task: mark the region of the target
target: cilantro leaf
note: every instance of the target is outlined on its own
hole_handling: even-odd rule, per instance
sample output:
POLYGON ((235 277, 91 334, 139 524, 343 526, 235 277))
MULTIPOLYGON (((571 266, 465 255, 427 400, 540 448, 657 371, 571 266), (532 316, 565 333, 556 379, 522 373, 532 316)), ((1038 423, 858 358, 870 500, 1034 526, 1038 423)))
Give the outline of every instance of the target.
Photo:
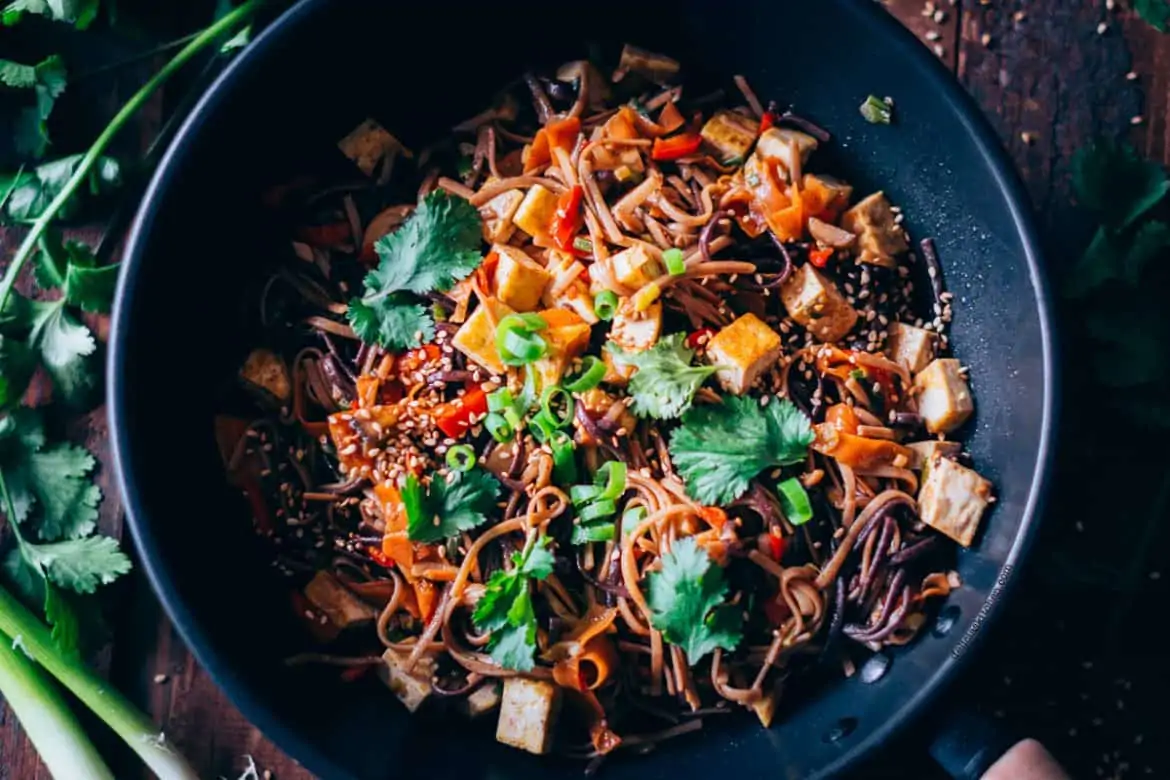
POLYGON ((87 535, 96 528, 101 491, 89 478, 96 462, 93 456, 82 448, 69 444, 57 444, 46 446, 39 414, 35 411, 21 408, 13 411, 10 416, 15 420, 19 434, 6 440, 0 456, 0 467, 3 471, 18 523, 26 523, 35 504, 41 508, 37 516, 36 535, 42 540, 74 539, 87 535))
POLYGON ((43 233, 39 243, 41 251, 38 255, 37 280, 43 288, 61 287, 67 304, 75 305, 88 312, 109 312, 119 269, 116 265, 97 267, 95 257, 91 248, 83 243, 71 240, 63 241, 58 231, 50 229, 43 233))
POLYGON ((428 491, 424 494, 416 476, 408 475, 403 488, 403 499, 406 506, 408 539, 418 542, 436 542, 477 527, 488 520, 488 515, 496 509, 495 501, 499 491, 499 484, 491 474, 483 469, 477 467, 467 472, 453 472, 446 479, 437 474, 433 477, 428 491))
POLYGON ((130 560, 119 548, 116 540, 105 536, 92 536, 45 544, 24 543, 25 556, 44 573, 48 581, 66 589, 85 594, 93 593, 99 585, 111 583, 131 568, 130 560))
POLYGON ((16 338, 0 335, 0 410, 10 409, 21 401, 37 366, 37 357, 26 343, 16 338))
POLYGON ((1141 275, 1148 263, 1170 248, 1170 226, 1158 220, 1150 220, 1143 223, 1129 235, 1119 235, 1103 227, 1099 228, 1092 241, 1079 260, 1070 271, 1066 279, 1064 293, 1068 298, 1080 298, 1111 281, 1120 281, 1135 287, 1139 283, 1141 275))
POLYGON ((1114 305, 1103 305, 1086 313, 1084 319, 1087 336, 1102 346, 1091 354, 1097 377, 1102 384, 1111 388, 1131 388, 1164 380, 1167 375, 1167 365, 1164 359, 1168 328, 1160 311, 1142 307, 1131 310, 1119 303, 1114 305))
MULTIPOLYGON (((83 155, 73 155, 41 164, 31 171, 23 171, 15 175, 0 175, 0 192, 6 192, 11 186, 12 190, 0 219, 19 222, 27 222, 36 219, 62 190, 82 160, 83 155)), ((89 177, 89 191, 95 195, 121 185, 122 178, 120 164, 114 158, 102 157, 95 166, 89 177)), ((57 219, 68 219, 76 213, 81 201, 76 194, 57 213, 57 219)))
POLYGON ((662 556, 662 570, 649 573, 646 597, 651 610, 651 624, 662 633, 667 641, 682 648, 692 666, 718 647, 733 651, 741 639, 742 616, 738 608, 722 603, 728 589, 724 581, 722 569, 711 561, 706 551, 692 538, 685 538, 673 544, 669 552, 662 556))
POLYGON ((612 344, 608 345, 615 362, 621 365, 632 365, 638 369, 629 382, 628 391, 633 400, 632 409, 637 416, 667 419, 678 417, 690 407, 695 394, 706 378, 718 369, 713 366, 691 366, 694 351, 685 346, 685 334, 677 333, 662 338, 650 349, 637 353, 626 352, 612 344))
POLYGON ((762 408, 756 400, 728 395, 720 405, 703 405, 692 408, 682 417, 682 424, 671 437, 669 448, 676 467, 686 483, 689 494, 698 501, 710 505, 726 505, 747 491, 751 479, 766 468, 796 463, 803 459, 814 436, 809 420, 796 406, 786 399, 776 399, 762 408))
POLYGON ((96 17, 99 7, 99 0, 13 0, 3 10, 3 24, 10 26, 16 24, 27 13, 49 17, 54 20, 73 24, 78 30, 85 30, 96 17))
POLYGON ((76 658, 80 655, 81 637, 81 621, 70 597, 57 587, 51 584, 46 584, 45 591, 44 608, 46 620, 52 627, 51 637, 60 651, 67 656, 76 658))
POLYGON ((1100 213, 1103 222, 1110 227, 1122 229, 1132 224, 1161 200, 1170 189, 1170 181, 1162 167, 1156 163, 1142 159, 1131 145, 1102 138, 1077 151, 1072 164, 1073 185, 1079 202, 1086 207, 1100 213))
POLYGON ((491 657, 504 668, 527 672, 533 668, 536 648, 536 619, 533 607, 529 583, 531 579, 544 580, 551 574, 555 558, 548 548, 552 538, 546 536, 540 538, 525 554, 515 553, 512 557, 514 567, 511 571, 499 570, 491 576, 472 616, 473 622, 478 631, 490 633, 488 648, 491 657))
POLYGON ((1135 0, 1134 9, 1140 18, 1159 31, 1165 33, 1170 32, 1170 4, 1165 0, 1135 0))
POLYGON ((433 320, 422 305, 410 302, 405 294, 393 294, 368 303, 361 299, 355 299, 350 302, 348 309, 349 322, 355 333, 363 342, 381 344, 396 349, 410 348, 433 340, 435 333, 433 320))
POLYGON ((55 388, 66 403, 75 407, 83 406, 89 399, 95 382, 90 359, 97 348, 90 331, 67 310, 63 299, 52 302, 30 301, 31 327, 29 345, 40 354, 42 364, 54 382, 55 388))
POLYGON ((65 90, 67 75, 63 62, 59 56, 54 55, 35 65, 26 65, 8 60, 0 60, 0 83, 16 89, 32 89, 35 96, 35 106, 22 109, 19 113, 14 133, 16 149, 19 153, 35 157, 42 156, 49 142, 47 122, 56 100, 65 90))
POLYGON ((404 348, 418 344, 420 331, 424 341, 433 339, 433 322, 423 306, 411 303, 403 293, 424 294, 435 290, 445 291, 476 269, 481 261, 481 221, 477 209, 464 199, 438 191, 429 194, 400 228, 378 240, 374 246, 380 258, 379 266, 367 275, 364 282, 365 294, 349 303, 349 320, 355 331, 363 340, 394 348, 404 348))

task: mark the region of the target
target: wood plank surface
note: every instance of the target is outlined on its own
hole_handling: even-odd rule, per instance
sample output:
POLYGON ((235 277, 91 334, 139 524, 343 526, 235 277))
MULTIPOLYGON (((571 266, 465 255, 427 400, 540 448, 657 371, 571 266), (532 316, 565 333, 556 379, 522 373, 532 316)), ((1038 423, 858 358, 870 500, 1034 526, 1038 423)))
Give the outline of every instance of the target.
MULTIPOLYGON (((1072 260, 1092 229, 1077 214, 1067 174, 1073 153, 1097 134, 1126 134, 1146 156, 1170 164, 1170 36, 1159 34, 1116 3, 1095 0, 887 0, 885 6, 949 66, 987 114, 1016 163, 1037 212, 1054 265, 1072 260)), ((1078 630, 1076 605, 1058 585, 1054 595, 1068 612, 1053 618, 1056 635, 1040 637, 1027 649, 1002 643, 972 674, 961 690, 988 711, 1040 735, 1079 776, 1124 777, 1170 776, 1170 765, 1150 763, 1166 751, 1147 749, 1156 732, 1167 738, 1167 726, 1148 723, 1128 712, 1158 711, 1162 688, 1152 685, 1133 690, 1132 680, 1163 678, 1158 651, 1121 654, 1068 653, 1044 673, 1034 669, 1045 642, 1085 642, 1078 630), (1005 712, 1022 701, 1035 703, 1029 712, 1005 712)), ((137 573, 120 585, 114 642, 98 661, 120 687, 146 709, 206 778, 238 778, 253 757, 262 777, 302 780, 312 777, 251 727, 193 659, 163 615, 145 580, 137 573)), ((17 724, 0 702, 0 780, 39 780, 49 777, 17 724)), ((104 465, 109 462, 103 409, 74 424, 73 437, 90 448, 104 465)), ((886 757, 860 776, 921 779, 934 776, 922 761, 886 757)), ((143 776, 132 757, 98 727, 92 730, 124 778, 143 776)), ((106 498, 102 511, 102 528, 116 534, 120 529, 120 509, 107 467, 99 475, 106 498)), ((1134 577, 1157 590, 1155 562, 1141 558, 1134 577)), ((0 236, 0 256, 7 258, 15 248, 12 236, 0 236)), ((1148 599, 1151 593, 1144 585, 1137 598, 1148 599)), ((1093 605, 1095 596, 1075 593, 1093 605)))

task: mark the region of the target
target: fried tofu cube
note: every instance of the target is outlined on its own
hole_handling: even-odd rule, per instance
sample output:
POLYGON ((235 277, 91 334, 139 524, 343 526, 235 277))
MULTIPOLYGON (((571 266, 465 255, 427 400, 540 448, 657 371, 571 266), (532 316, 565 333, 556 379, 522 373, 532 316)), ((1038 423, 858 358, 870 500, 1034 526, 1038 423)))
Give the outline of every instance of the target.
POLYGON ((918 373, 935 358, 936 335, 925 329, 902 323, 896 322, 890 324, 888 330, 889 338, 887 352, 891 359, 905 366, 913 373, 918 373))
POLYGON ((936 452, 944 457, 952 458, 960 454, 962 447, 958 442, 933 439, 925 441, 909 443, 903 445, 912 453, 909 468, 923 472, 923 479, 926 478, 931 458, 936 452))
POLYGON ((706 144, 714 150, 716 158, 725 163, 738 159, 744 159, 755 141, 758 128, 758 123, 736 112, 720 110, 705 123, 700 134, 706 144))
POLYGON ((281 357, 268 349, 258 348, 249 353, 240 371, 240 377, 250 386, 263 391, 279 402, 286 403, 291 399, 291 385, 287 366, 281 357))
POLYGON ((649 248, 642 244, 638 244, 613 255, 610 259, 611 267, 617 280, 624 286, 634 289, 638 289, 663 275, 665 270, 660 260, 649 248))
POLYGON ((483 221, 482 229, 484 240, 489 243, 505 243, 512 237, 516 226, 513 220, 524 198, 523 193, 518 190, 509 190, 499 194, 490 200, 478 210, 483 221))
POLYGON ((842 215, 841 226, 858 236, 859 262, 888 267, 896 267, 896 256, 908 250, 905 233, 899 224, 889 202, 882 191, 865 198, 842 215))
POLYGON ((538 376, 538 387, 541 389, 559 384, 573 360, 584 352, 588 345, 591 334, 590 325, 572 310, 561 308, 552 308, 539 313, 549 326, 539 333, 548 346, 546 354, 532 364, 538 376))
POLYGON ((376 615, 373 609, 341 584, 333 575, 326 571, 319 571, 304 589, 304 595, 308 601, 328 618, 329 622, 341 630, 372 623, 376 615))
POLYGON ((474 719, 494 710, 500 705, 501 700, 500 683, 490 680, 478 688, 465 698, 461 699, 458 704, 459 708, 467 717, 474 719))
POLYGON ((779 161, 788 173, 794 169, 791 147, 794 143, 800 158, 802 167, 819 145, 815 137, 790 128, 780 127, 771 127, 760 135, 756 148, 756 155, 768 160, 779 161))
POLYGON ((982 514, 990 502, 992 490, 992 484, 976 472, 944 456, 936 451, 931 457, 919 491, 919 511, 922 521, 966 547, 970 545, 978 529, 982 514))
POLYGON ((930 433, 948 433, 962 425, 974 411, 973 399, 959 361, 952 358, 941 358, 933 361, 915 376, 914 384, 918 397, 918 411, 930 433))
POLYGON ((588 284, 584 280, 585 266, 570 254, 551 248, 548 252, 547 269, 551 278, 542 296, 542 301, 546 307, 557 307, 571 310, 587 323, 591 325, 599 321, 595 311, 588 284))
POLYGON ((399 141, 376 121, 372 119, 366 119, 338 143, 338 147, 366 176, 372 176, 387 156, 405 150, 399 141))
POLYGON ((467 319, 456 333, 451 342, 453 346, 472 360, 495 374, 503 374, 505 369, 496 347, 496 330, 499 320, 510 314, 515 313, 513 309, 495 298, 485 298, 467 319))
POLYGON ((725 389, 738 395, 744 394, 754 383, 761 373, 777 362, 782 353, 782 338, 764 322, 752 313, 746 313, 724 328, 710 340, 707 346, 707 355, 710 362, 718 367, 716 378, 725 389))
POLYGON ((498 742, 539 755, 548 754, 553 740, 553 734, 561 703, 559 687, 549 682, 518 677, 505 678, 501 707, 496 736, 498 742))
POLYGON ((809 199, 815 198, 822 203, 821 211, 830 215, 837 214, 844 210, 852 196, 853 188, 850 184, 834 177, 823 174, 805 173, 803 180, 803 190, 802 195, 809 199))
POLYGON ((623 364, 619 364, 614 360, 612 351, 609 349, 602 349, 602 361, 606 368, 606 372, 603 378, 603 382, 616 386, 622 386, 626 385, 636 369, 633 365, 623 364))
POLYGON ((520 249, 502 244, 496 244, 492 248, 499 258, 495 274, 496 296, 504 304, 517 311, 526 312, 535 310, 540 302, 544 289, 552 277, 549 272, 520 249))
POLYGON ((655 302, 644 311, 636 311, 631 299, 625 299, 615 313, 612 323, 609 338, 625 351, 638 352, 648 349, 656 343, 660 335, 662 326, 663 310, 661 302, 655 302))
POLYGON ((548 231, 556 210, 558 199, 557 195, 541 185, 537 184, 528 190, 512 218, 515 225, 535 239, 539 245, 549 245, 548 231))
POLYGON ((843 338, 857 322, 858 315, 831 281, 818 272, 809 262, 795 270, 781 286, 780 296, 791 318, 803 326, 822 342, 831 343, 843 338))
POLYGON ((384 664, 377 669, 378 676, 411 713, 415 713, 433 691, 431 680, 434 670, 434 660, 425 657, 418 662, 410 672, 405 671, 404 666, 408 656, 387 648, 382 657, 384 664))

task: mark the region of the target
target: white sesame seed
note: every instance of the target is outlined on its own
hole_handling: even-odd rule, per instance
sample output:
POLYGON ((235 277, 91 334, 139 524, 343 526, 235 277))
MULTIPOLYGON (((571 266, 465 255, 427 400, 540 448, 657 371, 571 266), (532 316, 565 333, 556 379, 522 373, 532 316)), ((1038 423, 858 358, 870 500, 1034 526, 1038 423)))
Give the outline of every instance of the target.
POLYGON ((939 57, 943 57, 945 53, 945 48, 940 44, 935 44, 933 48, 935 55, 939 57))
POLYGON ((926 32, 925 37, 928 41, 938 41, 941 37, 940 33, 931 29, 930 31, 926 32))
POLYGON ((1130 123, 1133 125, 1141 125, 1144 121, 1144 117, 1140 115, 1136 115, 1130 118, 1130 123))
POLYGON ((1134 71, 1131 71, 1126 74, 1125 78, 1130 81, 1134 81, 1139 78, 1139 74, 1134 71))

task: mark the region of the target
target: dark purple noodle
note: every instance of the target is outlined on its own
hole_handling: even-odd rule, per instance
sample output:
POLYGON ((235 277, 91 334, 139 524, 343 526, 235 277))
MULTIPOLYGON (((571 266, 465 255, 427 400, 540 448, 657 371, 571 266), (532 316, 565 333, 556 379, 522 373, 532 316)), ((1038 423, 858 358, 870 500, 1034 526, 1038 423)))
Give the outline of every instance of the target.
POLYGON ((714 231, 719 221, 731 215, 731 212, 727 210, 718 210, 712 216, 702 229, 699 236, 698 242, 703 262, 711 262, 712 258, 710 252, 709 245, 714 231))
MULTIPOLYGON (((891 613, 884 614, 872 630, 865 633, 851 635, 854 639, 862 643, 875 642, 880 642, 886 639, 899 628, 909 609, 910 601, 910 586, 905 586, 899 590, 891 588, 890 596, 897 596, 897 600, 901 602, 897 608, 891 613)), ((887 601, 887 606, 892 602, 887 601)), ((849 627, 845 627, 847 632, 849 627)))
POLYGON ((327 354, 320 363, 321 369, 330 385, 331 397, 352 400, 356 395, 356 389, 354 381, 350 379, 348 368, 334 354, 327 354))
POLYGON ((828 142, 831 138, 831 134, 823 128, 809 120, 792 113, 791 111, 785 111, 778 119, 778 124, 793 126, 815 137, 819 141, 823 143, 828 142))
POLYGON ((622 598, 630 599, 631 595, 627 589, 621 584, 608 582, 608 572, 605 580, 599 580, 595 576, 582 566, 578 557, 577 562, 577 567, 581 575, 589 584, 610 595, 622 598))
MULTIPOLYGON (((835 583, 835 595, 834 604, 827 635, 824 650, 828 651, 838 638, 842 631, 844 623, 844 615, 846 607, 846 601, 845 582, 843 577, 838 576, 835 583)), ((826 653, 822 658, 828 657, 826 653)))
POLYGON ((891 516, 886 518, 868 569, 861 572, 859 585, 860 597, 864 599, 864 594, 872 583, 876 574, 884 562, 894 531, 897 527, 897 521, 891 516))
POLYGON ((438 684, 438 680, 432 681, 432 690, 436 695, 446 697, 455 697, 464 695, 470 693, 483 679, 482 675, 474 673, 468 673, 462 686, 452 689, 447 689, 438 684))
POLYGON ((900 506, 910 506, 908 499, 899 497, 892 500, 880 509, 868 520, 866 525, 859 535, 852 549, 856 550, 860 547, 879 522, 888 516, 890 512, 900 506))
POLYGON ((775 278, 766 282, 762 286, 768 288, 773 288, 777 287, 787 280, 793 270, 793 262, 791 254, 788 248, 782 240, 773 232, 769 228, 768 234, 773 243, 779 251, 783 264, 781 270, 775 274, 775 278))
POLYGON ((925 238, 919 243, 927 268, 935 304, 942 308, 942 296, 944 289, 941 266, 933 239, 925 238))
POLYGON ((339 367, 346 375, 351 383, 356 383, 356 376, 345 360, 341 356, 334 341, 326 331, 318 331, 324 341, 330 354, 336 362, 336 367, 339 367))
POLYGON ((577 403, 575 417, 592 439, 603 449, 612 456, 625 462, 627 453, 620 451, 607 440, 614 437, 602 429, 602 423, 593 419, 582 403, 577 403))
POLYGON ((896 552, 888 561, 889 565, 894 567, 901 566, 915 560, 935 547, 937 543, 937 537, 926 537, 896 552))
POLYGON ((877 620, 870 626, 864 626, 856 624, 845 625, 843 629, 844 633, 859 642, 877 641, 870 636, 874 633, 880 631, 890 618, 894 605, 901 593, 905 575, 904 570, 900 569, 895 574, 892 581, 888 587, 887 594, 877 620))
POLYGON ((541 125, 545 125, 554 112, 549 99, 539 81, 530 72, 524 74, 524 80, 529 89, 532 94, 534 107, 536 111, 538 119, 541 125))
POLYGON ((526 446, 522 437, 518 431, 517 434, 513 454, 513 458, 506 476, 513 480, 519 480, 522 474, 526 460, 526 446))
POLYGON ((427 379, 427 384, 433 387, 443 384, 460 383, 468 381, 473 381, 475 377, 471 371, 463 370, 454 370, 452 371, 442 371, 431 374, 427 379))

